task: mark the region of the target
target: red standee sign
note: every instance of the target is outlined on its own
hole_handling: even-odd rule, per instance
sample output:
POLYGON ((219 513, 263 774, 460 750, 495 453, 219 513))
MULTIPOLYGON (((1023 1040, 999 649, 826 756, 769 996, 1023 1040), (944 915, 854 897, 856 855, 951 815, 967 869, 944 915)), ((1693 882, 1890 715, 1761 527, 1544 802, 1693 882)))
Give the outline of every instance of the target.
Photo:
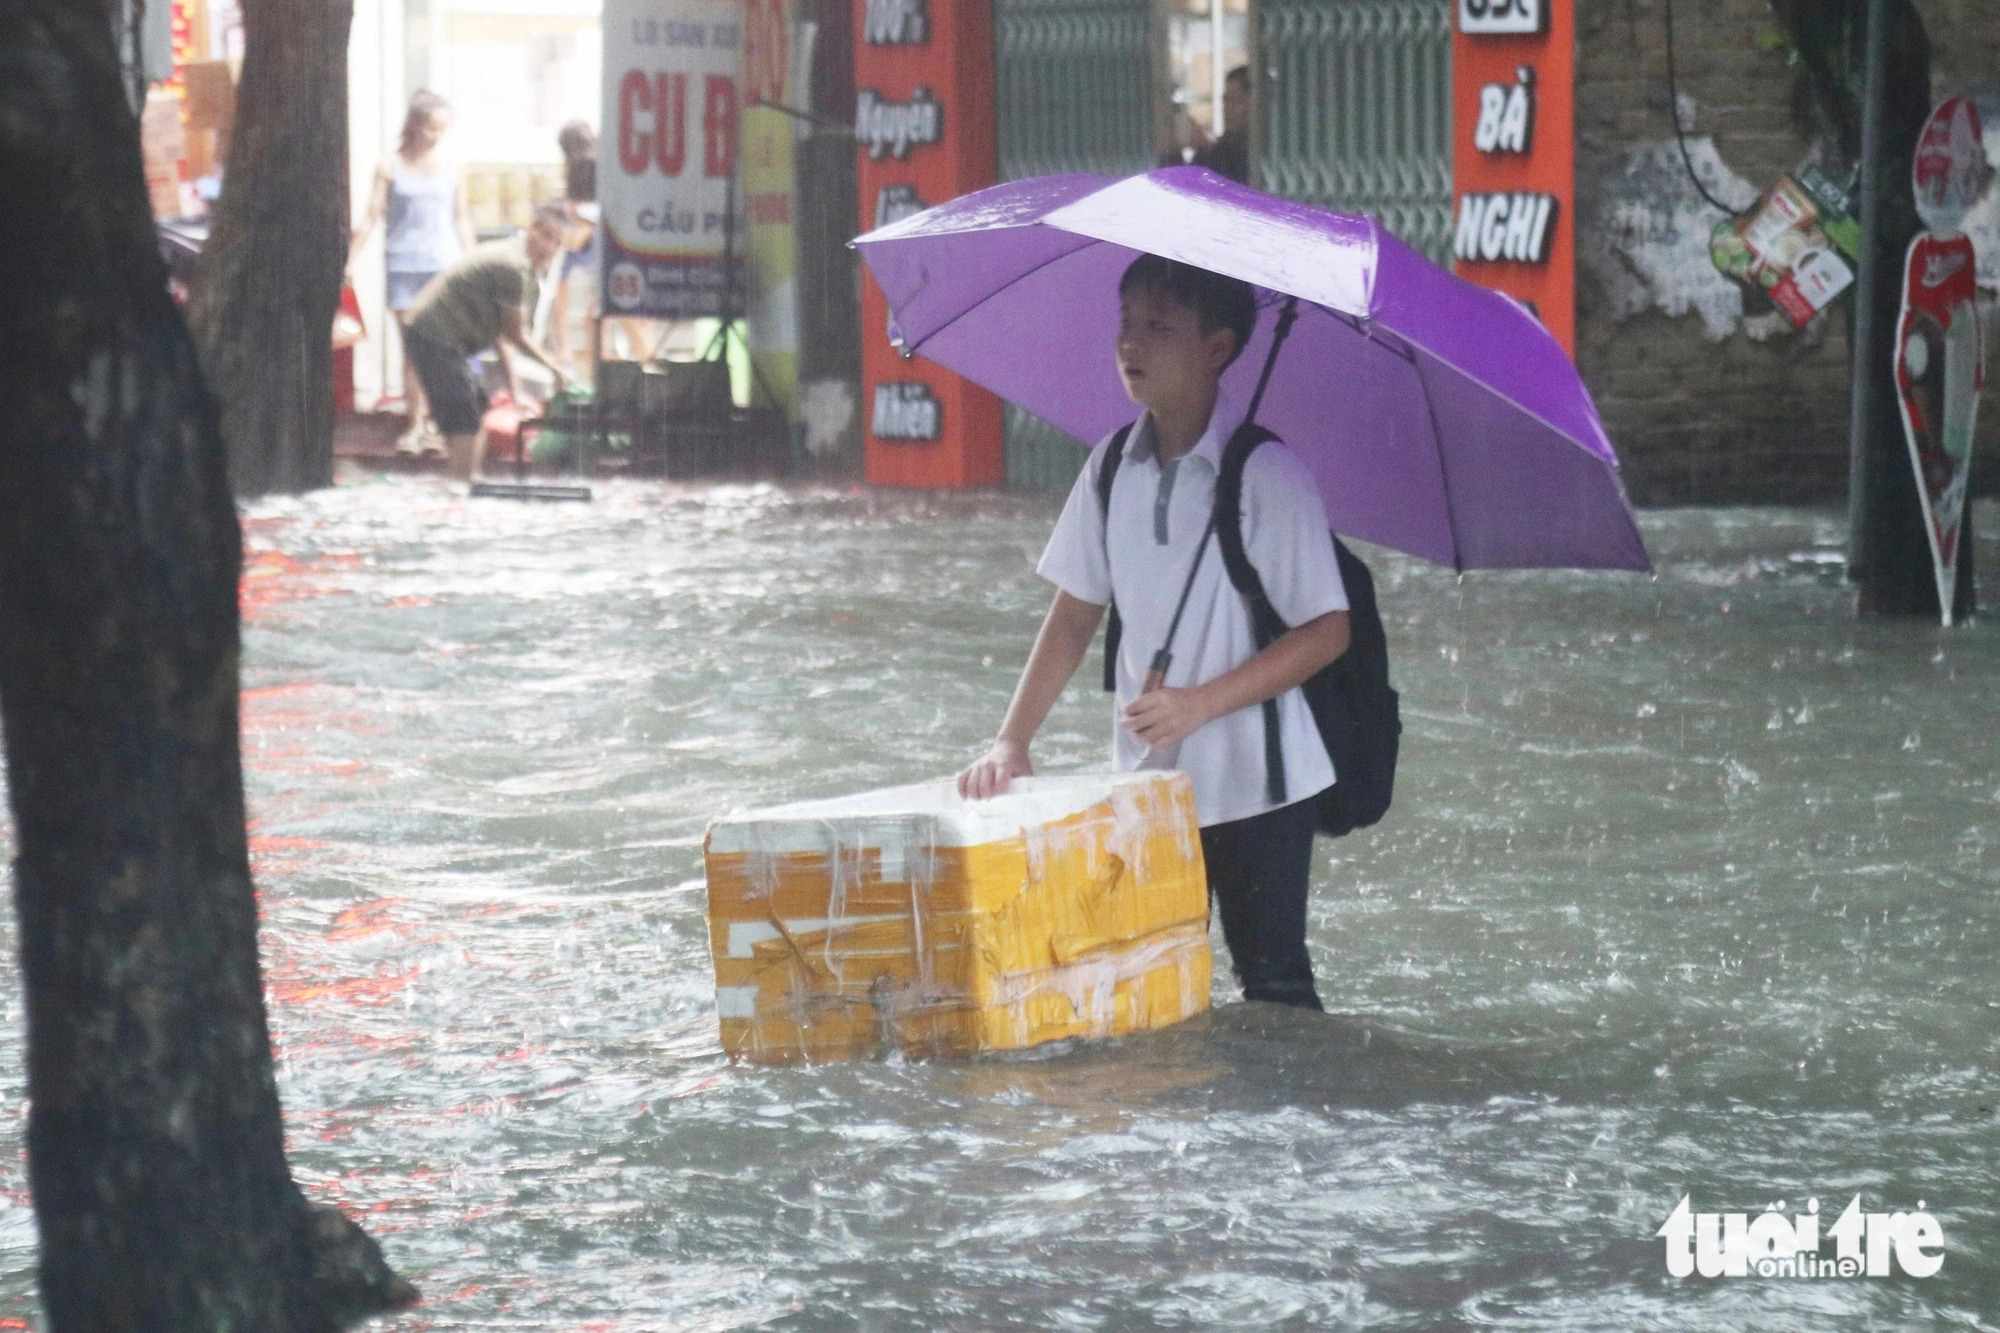
POLYGON ((1976 253, 1961 227, 1968 211, 1986 187, 1989 173, 1979 115, 1970 99, 1955 96, 1939 104, 1921 132, 1912 165, 1918 213, 1925 225, 1907 249, 1894 368, 1901 412, 1933 557, 1944 625, 1951 625, 1961 560, 1960 546, 1980 395, 1984 380, 1984 340, 1977 304, 1976 253))

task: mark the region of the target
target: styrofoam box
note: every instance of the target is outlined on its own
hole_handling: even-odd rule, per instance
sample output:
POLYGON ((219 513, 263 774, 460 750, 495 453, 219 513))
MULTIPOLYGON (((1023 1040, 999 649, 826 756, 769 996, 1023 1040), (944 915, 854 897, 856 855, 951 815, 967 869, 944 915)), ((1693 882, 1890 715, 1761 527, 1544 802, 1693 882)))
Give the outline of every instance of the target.
POLYGON ((916 1057, 1016 1048, 1062 1038, 1111 1036, 1166 1026, 1208 1008, 1211 970, 1206 883, 1191 788, 1180 773, 1141 771, 1016 779, 1006 795, 983 801, 963 801, 947 781, 747 812, 712 823, 704 843, 721 1043, 729 1055, 764 1062, 871 1058, 897 1050, 916 1057))

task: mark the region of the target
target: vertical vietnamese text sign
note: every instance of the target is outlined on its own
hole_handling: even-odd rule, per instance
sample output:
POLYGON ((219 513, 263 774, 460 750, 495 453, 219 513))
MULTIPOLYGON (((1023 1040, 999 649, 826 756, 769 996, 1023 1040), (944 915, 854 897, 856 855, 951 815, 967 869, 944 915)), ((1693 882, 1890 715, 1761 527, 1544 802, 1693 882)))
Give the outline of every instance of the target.
POLYGON ((597 176, 603 231, 601 287, 607 315, 664 318, 714 317, 722 313, 725 293, 724 257, 729 244, 742 248, 738 219, 730 219, 737 152, 742 46, 742 0, 604 0, 603 113, 597 176))
MULTIPOLYGON (((854 0, 856 29, 855 79, 860 229, 866 231, 995 182, 996 168, 991 0, 854 0)), ((864 276, 861 306, 866 477, 870 483, 916 487, 966 487, 997 484, 1004 479, 1001 410, 995 395, 922 358, 905 359, 890 343, 887 302, 871 277, 864 276)))
POLYGON ((803 100, 793 86, 793 0, 744 0, 745 28, 741 158, 743 242, 749 288, 747 310, 752 359, 762 384, 789 420, 796 419, 798 402, 798 288, 796 278, 796 214, 795 121, 784 109, 803 100))
POLYGON ((1454 177, 1453 268, 1459 275, 1527 302, 1572 358, 1575 352, 1574 127, 1574 0, 1453 0, 1453 173, 1454 177))

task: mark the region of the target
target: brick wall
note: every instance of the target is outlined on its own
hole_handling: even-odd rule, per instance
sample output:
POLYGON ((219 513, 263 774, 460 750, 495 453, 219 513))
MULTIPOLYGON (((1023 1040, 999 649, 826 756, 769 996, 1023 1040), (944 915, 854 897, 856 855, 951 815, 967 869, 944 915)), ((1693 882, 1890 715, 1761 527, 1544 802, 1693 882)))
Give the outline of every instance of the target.
MULTIPOLYGON (((1698 196, 1675 147, 1668 93, 1662 0, 1579 0, 1577 90, 1578 362, 1623 461, 1628 486, 1636 503, 1834 503, 1846 494, 1849 352, 1845 300, 1807 330, 1794 333, 1776 312, 1752 310, 1706 260, 1707 231, 1721 215, 1698 196)), ((1794 128, 1793 77, 1778 28, 1765 0, 1675 0, 1675 55, 1689 151, 1711 193, 1739 208, 1815 148, 1794 128)), ((1934 47, 1933 88, 1938 97, 2000 78, 2000 22, 1992 0, 1918 0, 1934 47)), ((1989 392, 1974 471, 1975 490, 2000 491, 2000 406, 1989 392)))
POLYGON ((2000 83, 2000 11, 1991 0, 1916 0, 1932 39, 1933 91, 1940 96, 1968 90, 1980 83, 2000 83))

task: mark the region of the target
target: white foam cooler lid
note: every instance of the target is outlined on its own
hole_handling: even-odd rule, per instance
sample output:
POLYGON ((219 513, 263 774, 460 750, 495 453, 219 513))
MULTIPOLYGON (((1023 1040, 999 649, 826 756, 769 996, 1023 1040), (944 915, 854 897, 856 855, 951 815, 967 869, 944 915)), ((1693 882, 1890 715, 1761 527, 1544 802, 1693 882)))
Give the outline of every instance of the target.
POLYGON ((1005 794, 986 800, 969 800, 959 797, 954 780, 935 781, 735 813, 714 821, 708 829, 707 848, 718 853, 793 850, 772 841, 788 824, 800 830, 800 851, 822 847, 820 829, 827 824, 924 821, 934 846, 973 846, 1013 837, 1024 828, 1057 821, 1107 799, 1120 787, 1159 781, 1172 775, 1159 771, 1100 772, 1016 778, 1005 794))

